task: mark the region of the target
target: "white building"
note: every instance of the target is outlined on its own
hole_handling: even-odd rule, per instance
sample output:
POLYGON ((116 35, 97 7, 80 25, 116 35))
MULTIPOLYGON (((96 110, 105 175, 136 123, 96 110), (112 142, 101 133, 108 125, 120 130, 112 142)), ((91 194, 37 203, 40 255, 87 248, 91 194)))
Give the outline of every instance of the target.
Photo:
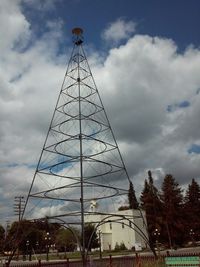
POLYGON ((91 213, 85 217, 85 223, 94 223, 97 227, 97 233, 99 233, 101 240, 101 250, 113 250, 117 244, 119 245, 123 242, 127 249, 132 249, 134 246, 137 249, 141 248, 146 248, 148 245, 148 236, 146 228, 146 224, 145 211, 135 210, 125 210, 119 211, 110 215, 104 214, 99 214, 91 213))

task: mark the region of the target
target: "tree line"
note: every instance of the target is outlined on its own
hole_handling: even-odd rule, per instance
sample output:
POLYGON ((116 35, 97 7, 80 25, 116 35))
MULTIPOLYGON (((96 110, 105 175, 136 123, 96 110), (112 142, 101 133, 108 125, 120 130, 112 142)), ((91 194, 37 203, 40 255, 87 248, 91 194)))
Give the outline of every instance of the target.
MULTIPOLYGON (((58 223, 49 223, 48 220, 41 221, 39 220, 32 221, 26 220, 22 220, 19 222, 13 222, 6 233, 4 228, 0 224, 0 253, 12 251, 17 248, 20 254, 26 255, 30 255, 32 253, 46 253, 51 250, 55 250, 59 252, 63 252, 72 251, 76 250, 80 244, 78 244, 77 240, 81 240, 81 234, 79 229, 75 228, 69 229, 65 227, 58 223)), ((85 234, 85 238, 86 246, 89 250, 99 247, 99 239, 97 234, 94 230, 94 225, 87 223, 84 228, 85 234), (90 236, 94 232, 91 242, 89 242, 90 236)))
MULTIPOLYGON (((145 180, 143 189, 140 196, 140 207, 145 210, 146 213, 147 227, 150 243, 158 242, 170 248, 174 247, 183 246, 189 243, 194 244, 195 242, 200 240, 200 185, 194 178, 186 187, 184 191, 174 177, 170 174, 165 175, 160 190, 155 186, 151 171, 148 171, 148 178, 145 180)), ((129 193, 132 192, 132 199, 129 195, 129 203, 132 208, 138 208, 139 204, 134 196, 135 192, 130 184, 129 193)))

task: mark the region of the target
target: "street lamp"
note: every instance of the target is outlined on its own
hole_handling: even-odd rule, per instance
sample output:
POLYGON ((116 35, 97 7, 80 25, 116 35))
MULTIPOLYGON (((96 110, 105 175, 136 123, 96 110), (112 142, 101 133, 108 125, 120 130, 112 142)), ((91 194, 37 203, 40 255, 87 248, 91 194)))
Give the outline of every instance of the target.
POLYGON ((101 244, 102 246, 101 239, 101 234, 102 234, 101 230, 98 231, 99 237, 99 252, 100 260, 102 259, 102 255, 101 244))
POLYGON ((49 232, 47 232, 45 237, 46 245, 46 259, 48 262, 49 258, 49 243, 51 239, 50 235, 49 237, 49 232))
POLYGON ((193 246, 194 244, 194 234, 195 234, 193 230, 194 229, 190 229, 190 232, 189 233, 191 238, 192 244, 193 246))
POLYGON ((156 241, 156 246, 158 253, 159 256, 160 254, 160 250, 158 242, 160 234, 159 230, 156 228, 153 234, 154 234, 156 241))
POLYGON ((39 251, 38 247, 39 249, 39 243, 40 242, 36 241, 36 253, 37 255, 39 251))
POLYGON ((27 240, 26 243, 26 253, 28 259, 28 255, 29 245, 29 240, 27 240))

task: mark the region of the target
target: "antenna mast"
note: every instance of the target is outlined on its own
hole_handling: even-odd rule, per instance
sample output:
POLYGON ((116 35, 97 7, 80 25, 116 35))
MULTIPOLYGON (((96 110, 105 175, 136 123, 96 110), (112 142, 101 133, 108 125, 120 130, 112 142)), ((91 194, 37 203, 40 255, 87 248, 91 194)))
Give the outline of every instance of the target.
POLYGON ((39 219, 46 218, 52 221, 62 222, 66 226, 72 229, 75 227, 81 229, 81 240, 79 240, 79 244, 82 255, 83 266, 86 267, 87 250, 84 231, 87 218, 94 216, 96 227, 102 225, 101 216, 108 216, 111 221, 111 216, 118 211, 117 203, 127 199, 129 184, 130 180, 107 116, 86 57, 83 47, 83 30, 75 27, 72 31, 74 45, 63 82, 52 118, 31 185, 25 205, 23 216, 36 219, 36 213, 39 219), (93 201, 98 208, 91 209, 91 201, 93 201))

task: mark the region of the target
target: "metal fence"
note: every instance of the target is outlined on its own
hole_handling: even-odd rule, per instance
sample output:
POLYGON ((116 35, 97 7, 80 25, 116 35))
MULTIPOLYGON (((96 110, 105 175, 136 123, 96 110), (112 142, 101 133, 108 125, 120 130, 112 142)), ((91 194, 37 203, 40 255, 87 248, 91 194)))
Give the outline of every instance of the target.
MULTIPOLYGON (((141 262, 145 260, 144 259, 131 256, 124 256, 114 257, 110 256, 105 258, 100 259, 96 259, 91 257, 88 258, 87 263, 87 267, 141 267, 141 262)), ((3 265, 3 267, 82 267, 82 261, 78 260, 68 259, 67 260, 53 261, 25 261, 11 262, 10 266, 6 266, 6 264, 3 265)), ((151 257, 152 262, 156 262, 155 261, 154 257, 151 257)), ((150 259, 149 257, 148 262, 150 259)))
MULTIPOLYGON (((154 259, 156 258, 152 256, 141 256, 137 255, 133 256, 122 256, 114 257, 110 256, 105 258, 99 259, 93 258, 92 256, 88 257, 87 263, 87 267, 165 267, 165 257, 168 255, 160 255, 158 259, 154 259)), ((21 261, 11 262, 10 266, 3 264, 3 267, 81 267, 83 266, 81 260, 67 259, 66 260, 52 261, 21 261)), ((194 256, 194 255, 198 256, 200 255, 195 253, 193 254, 186 254, 176 255, 181 257, 186 256, 194 256)))

